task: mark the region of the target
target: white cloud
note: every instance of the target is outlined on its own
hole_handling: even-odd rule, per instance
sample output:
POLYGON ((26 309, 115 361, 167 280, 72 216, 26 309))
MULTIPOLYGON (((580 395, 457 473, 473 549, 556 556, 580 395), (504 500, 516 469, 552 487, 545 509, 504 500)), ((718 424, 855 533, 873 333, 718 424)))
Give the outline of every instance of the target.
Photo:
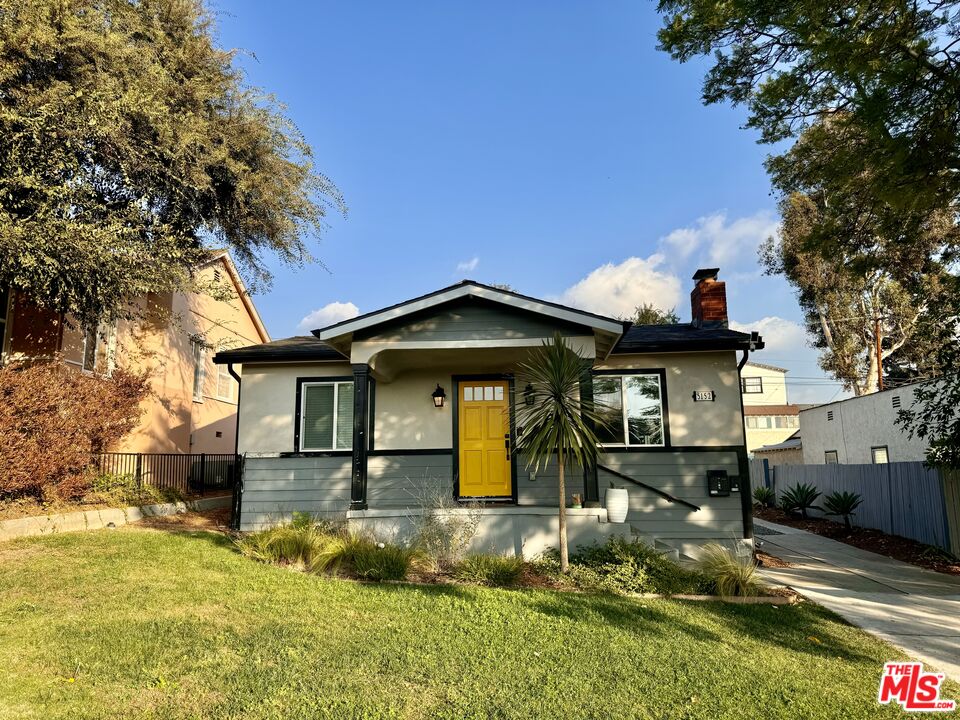
MULTIPOLYGON (((803 327, 796 322, 775 316, 768 316, 753 322, 742 323, 731 320, 729 324, 731 329, 743 332, 758 331, 762 337, 765 344, 764 350, 780 355, 791 354, 799 356, 807 354, 810 349, 806 342, 806 334, 803 327)), ((757 357, 758 361, 763 362, 762 358, 757 357)))
POLYGON ((697 219, 693 226, 675 229, 660 239, 661 248, 674 264, 684 261, 696 253, 700 263, 719 267, 723 270, 732 270, 745 264, 755 268, 757 251, 760 244, 779 230, 776 217, 769 211, 764 210, 729 222, 725 211, 720 211, 697 219))
POLYGON ((346 303, 335 301, 311 312, 300 321, 298 328, 302 330, 312 330, 322 328, 355 317, 360 313, 357 306, 351 302, 346 303))
POLYGON ((469 260, 459 262, 456 267, 456 273, 471 273, 476 269, 479 263, 479 257, 475 256, 469 260))
POLYGON ((678 276, 661 268, 665 260, 663 254, 654 254, 647 258, 631 257, 618 264, 608 263, 599 267, 564 292, 559 300, 564 303, 604 315, 629 317, 640 304, 651 303, 664 310, 677 307, 680 299, 681 282, 678 276))

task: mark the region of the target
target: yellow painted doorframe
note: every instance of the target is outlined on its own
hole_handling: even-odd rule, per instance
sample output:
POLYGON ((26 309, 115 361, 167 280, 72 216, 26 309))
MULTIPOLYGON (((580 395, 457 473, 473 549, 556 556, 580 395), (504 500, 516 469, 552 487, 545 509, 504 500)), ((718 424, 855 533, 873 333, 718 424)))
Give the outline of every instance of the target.
POLYGON ((499 502, 513 502, 517 501, 514 412, 514 380, 512 375, 466 375, 453 377, 454 401, 452 416, 454 445, 454 492, 457 499, 483 498, 499 502))

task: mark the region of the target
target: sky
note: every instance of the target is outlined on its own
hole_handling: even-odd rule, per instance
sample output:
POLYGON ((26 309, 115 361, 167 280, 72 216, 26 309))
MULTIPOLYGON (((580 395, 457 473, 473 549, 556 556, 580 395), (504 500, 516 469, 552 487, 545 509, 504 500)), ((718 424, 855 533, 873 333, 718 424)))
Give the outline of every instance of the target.
POLYGON ((345 198, 348 214, 329 213, 324 233, 311 241, 310 250, 325 266, 288 267, 268 257, 275 279, 271 289, 253 298, 273 338, 298 334, 468 279, 508 284, 522 293, 613 316, 626 316, 643 301, 676 310, 689 322, 691 277, 698 267, 718 267, 727 287, 731 328, 760 331, 768 346, 751 359, 787 368, 790 402, 821 402, 843 396, 839 384, 823 375, 807 342, 795 296, 784 279, 762 276, 756 248, 777 230, 776 202, 762 164, 771 148, 757 144, 757 132, 743 129, 745 110, 727 105, 703 106, 700 97, 706 62, 679 63, 655 48, 659 19, 653 2, 394 2, 213 0, 218 45, 240 51, 236 60, 251 83, 275 95, 313 149, 316 168, 334 182, 345 198))

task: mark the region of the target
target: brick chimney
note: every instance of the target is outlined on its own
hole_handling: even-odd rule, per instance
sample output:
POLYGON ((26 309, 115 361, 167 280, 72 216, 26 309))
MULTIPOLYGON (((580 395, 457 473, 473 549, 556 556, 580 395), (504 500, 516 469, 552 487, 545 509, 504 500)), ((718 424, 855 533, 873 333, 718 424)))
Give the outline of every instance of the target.
POLYGON ((697 270, 693 277, 696 282, 691 294, 692 324, 699 328, 721 327, 726 328, 728 323, 725 283, 717 280, 719 268, 705 268, 697 270))

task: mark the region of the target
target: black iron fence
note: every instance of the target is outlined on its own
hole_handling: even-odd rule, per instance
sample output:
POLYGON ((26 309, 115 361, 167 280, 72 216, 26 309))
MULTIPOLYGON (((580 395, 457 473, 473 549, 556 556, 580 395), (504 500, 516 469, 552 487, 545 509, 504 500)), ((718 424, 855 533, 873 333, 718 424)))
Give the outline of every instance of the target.
POLYGON ((147 485, 161 489, 175 489, 185 494, 201 494, 232 489, 240 466, 239 456, 229 454, 121 453, 102 453, 94 456, 92 463, 99 473, 133 478, 138 486, 147 485))

